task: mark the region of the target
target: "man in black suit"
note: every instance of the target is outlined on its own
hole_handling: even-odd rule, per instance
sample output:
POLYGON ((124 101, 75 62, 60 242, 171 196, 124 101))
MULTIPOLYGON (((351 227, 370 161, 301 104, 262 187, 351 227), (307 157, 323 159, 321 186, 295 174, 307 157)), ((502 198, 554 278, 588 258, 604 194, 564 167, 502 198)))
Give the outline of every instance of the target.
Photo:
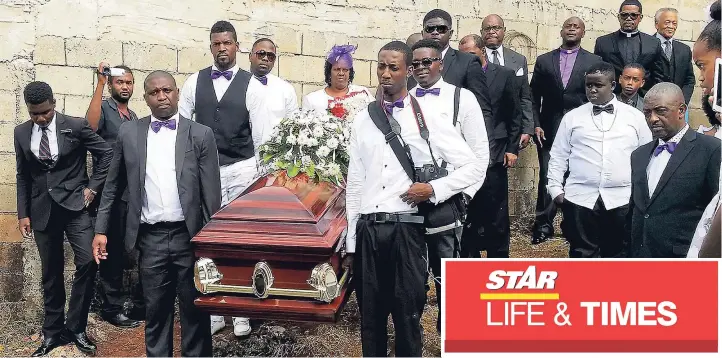
POLYGON ((484 18, 482 22, 481 34, 485 46, 484 51, 489 62, 512 69, 515 73, 516 79, 519 83, 518 87, 519 91, 520 102, 522 107, 522 134, 520 138, 519 146, 524 149, 529 143, 532 134, 540 135, 539 128, 534 126, 534 119, 533 115, 531 94, 528 77, 528 66, 526 57, 510 49, 503 46, 505 31, 504 21, 499 15, 491 14, 484 18))
POLYGON ((146 306, 146 324, 145 331, 147 356, 173 356, 173 315, 176 290, 179 298, 182 341, 181 352, 183 356, 208 356, 212 355, 210 324, 210 316, 195 308, 194 301, 198 294, 194 286, 194 256, 190 241, 221 206, 220 172, 218 154, 213 133, 210 128, 180 116, 178 112, 179 91, 171 74, 163 71, 153 71, 144 81, 144 97, 153 115, 140 120, 123 123, 118 133, 115 151, 96 220, 96 236, 93 242, 93 253, 97 262, 108 257, 105 251, 111 210, 115 199, 128 187, 128 215, 125 242, 127 250, 136 247, 140 253, 140 272, 146 306))
MULTIPOLYGON (((595 44, 594 53, 600 56, 604 61, 612 64, 615 69, 615 78, 619 78, 625 66, 631 63, 640 63, 646 71, 645 86, 639 91, 642 96, 656 83, 669 81, 664 72, 663 60, 664 56, 659 40, 654 37, 639 31, 638 27, 642 17, 642 4, 637 0, 624 0, 620 7, 618 18, 620 25, 620 30, 597 38, 595 44)), ((615 86, 614 94, 620 94, 621 86, 615 86)))
MULTIPOLYGON (((422 33, 424 39, 432 39, 438 42, 442 49, 443 68, 442 77, 444 81, 458 87, 470 90, 476 97, 485 118, 492 118, 490 94, 485 77, 485 73, 481 69, 481 63, 477 57, 454 49, 449 46, 450 39, 453 34, 452 25, 452 19, 449 13, 440 9, 433 9, 424 16, 422 33)), ((413 89, 417 84, 413 77, 409 77, 408 84, 408 90, 413 89)))
POLYGON ((645 97, 644 113, 655 140, 635 150, 631 155, 632 173, 632 192, 630 202, 631 253, 633 257, 646 258, 681 258, 686 257, 697 225, 706 207, 719 189, 720 149, 722 143, 719 139, 690 130, 684 119, 687 108, 683 93, 677 85, 670 83, 660 83, 650 89, 645 97))
POLYGON ((535 126, 537 130, 536 142, 539 165, 539 179, 535 221, 532 233, 532 243, 539 243, 544 242, 554 235, 553 221, 557 211, 556 205, 546 190, 547 180, 547 174, 551 147, 563 116, 569 111, 580 106, 588 101, 586 96, 584 75, 590 66, 601 61, 600 57, 589 52, 581 47, 581 41, 585 34, 585 24, 579 17, 571 17, 565 21, 560 32, 562 39, 562 45, 558 48, 539 56, 536 61, 530 85, 535 126))
POLYGON ((486 130, 489 137, 489 165, 484 183, 469 204, 466 227, 462 234, 462 257, 480 257, 480 251, 486 250, 489 258, 509 258, 510 232, 508 201, 508 180, 507 169, 515 164, 519 148, 519 138, 521 134, 522 114, 520 110, 519 85, 513 70, 489 62, 486 58, 481 37, 477 35, 468 35, 460 41, 459 50, 477 55, 483 64, 482 69, 486 75, 486 79, 490 92, 493 116, 485 118, 486 130))
POLYGON ((43 82, 32 82, 24 89, 24 97, 31 119, 17 126, 14 131, 14 141, 17 169, 17 206, 20 232, 26 238, 34 236, 41 261, 45 311, 43 327, 43 343, 31 356, 43 356, 58 346, 73 342, 84 353, 94 353, 97 347, 86 335, 87 318, 93 294, 94 280, 97 267, 92 258, 91 247, 93 233, 91 221, 87 209, 106 178, 112 154, 110 146, 92 130, 85 120, 68 116, 55 111, 55 101, 52 90, 48 84, 43 82), (64 259, 63 248, 64 234, 71 244, 74 254, 75 270, 67 315, 65 317, 64 259), (98 160, 92 176, 88 179, 86 159, 89 150, 98 160))
POLYGON ((657 32, 655 36, 661 43, 664 56, 663 57, 664 72, 667 79, 681 88, 685 98, 685 103, 689 104, 694 89, 695 81, 694 72, 692 66, 692 55, 690 47, 674 38, 678 23, 678 11, 673 8, 661 8, 655 14, 655 25, 657 32))

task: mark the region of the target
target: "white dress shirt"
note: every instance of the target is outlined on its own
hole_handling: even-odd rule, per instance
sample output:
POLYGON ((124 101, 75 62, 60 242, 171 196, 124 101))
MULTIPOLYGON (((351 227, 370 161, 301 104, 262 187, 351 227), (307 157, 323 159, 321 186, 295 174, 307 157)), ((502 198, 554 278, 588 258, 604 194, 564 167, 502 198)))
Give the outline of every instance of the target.
MULTIPOLYGON (((649 196, 652 196, 670 159, 672 154, 665 150, 663 150, 658 156, 654 156, 653 152, 646 171, 648 179, 649 196)), ((670 139, 669 143, 679 143, 679 142, 690 127, 686 124, 675 136, 670 139)), ((658 139, 658 146, 667 143, 661 139, 658 139)))
MULTIPOLYGON (((184 216, 181 205, 176 177, 175 154, 177 130, 172 130, 166 127, 161 127, 157 134, 149 125, 146 150, 147 150, 145 178, 145 195, 141 212, 141 222, 149 224, 154 224, 160 222, 173 222, 184 221, 184 216)), ((176 119, 176 126, 178 125, 179 117, 178 113, 170 119, 176 119)), ((151 123, 159 120, 151 115, 151 123)))
POLYGON ((264 85, 254 76, 251 80, 251 82, 257 82, 262 90, 263 90, 269 107, 276 118, 286 118, 294 111, 298 109, 297 95, 294 88, 291 84, 275 75, 269 73, 266 76, 268 84, 264 85))
POLYGON ((503 47, 501 44, 497 49, 491 49, 487 47, 485 47, 485 49, 487 57, 487 61, 493 64, 493 60, 494 56, 492 52, 496 50, 498 52, 497 57, 499 61, 499 65, 504 66, 505 64, 504 56, 503 47))
POLYGON ((450 47, 448 44, 442 51, 441 55, 441 59, 443 60, 450 47))
MULTIPOLYGON (((381 213, 416 213, 418 208, 407 205, 400 197, 413 184, 386 141, 384 136, 371 119, 367 109, 363 109, 355 118, 352 126, 349 153, 350 160, 346 191, 346 204, 348 227, 346 242, 346 250, 351 253, 355 251, 356 234, 355 228, 360 214, 381 213)), ((448 120, 441 119, 432 108, 420 103, 429 132, 429 140, 438 164, 441 158, 457 168, 447 176, 430 182, 434 193, 430 200, 434 203, 441 203, 470 186, 476 183, 483 174, 485 169, 465 141, 448 120)), ((401 136, 410 149, 414 164, 418 167, 431 163, 431 158, 426 141, 421 138, 408 95, 404 100, 404 108, 393 108, 393 116, 401 126, 401 136)))
MULTIPOLYGON (((250 79, 246 93, 246 105, 249 112, 253 141, 257 152, 261 145, 270 138, 273 132, 273 128, 279 123, 282 117, 277 117, 266 99, 265 90, 259 81, 250 79)), ((188 119, 194 120, 196 93, 199 71, 189 77, 184 84, 180 92, 179 111, 180 115, 188 119)), ((235 65, 229 69, 233 74, 231 81, 222 76, 212 81, 218 102, 222 99, 239 70, 239 66, 235 65)), ((218 70, 214 63, 211 70, 218 70)))
MULTIPOLYGON (((475 154, 479 162, 484 168, 488 168, 489 158, 489 145, 483 113, 478 102, 472 92, 466 89, 462 88, 460 94, 456 129, 462 136, 475 154)), ((456 86, 450 84, 441 79, 433 85, 428 88, 431 89, 438 88, 440 91, 439 96, 428 93, 420 97, 416 95, 417 89, 422 87, 418 85, 411 90, 410 94, 416 98, 418 102, 427 105, 426 107, 436 110, 441 119, 453 124, 454 104, 454 94, 456 86)), ((482 175, 478 178, 478 182, 463 191, 472 198, 483 184, 486 174, 486 170, 484 170, 482 175)), ((453 172, 453 166, 447 165, 448 170, 453 172)))
MULTIPOLYGON (((326 93, 325 88, 306 94, 302 99, 302 108, 305 109, 312 110, 313 109, 323 111, 327 110, 330 102, 334 100, 334 98, 326 93)), ((362 95, 367 96, 369 102, 375 100, 375 98, 368 88, 361 86, 350 84, 348 88, 347 96, 355 93, 359 93, 356 95, 362 95)))
MULTIPOLYGON (((54 162, 59 155, 58 150, 58 146, 56 124, 57 114, 55 114, 52 120, 47 127, 47 135, 51 154, 51 158, 54 162)), ((32 129, 30 147, 32 152, 39 158, 39 150, 42 137, 42 128, 36 124, 33 124, 32 129)))
POLYGON ((548 191, 553 199, 564 193, 564 199, 589 209, 593 209, 596 202, 600 196, 607 210, 613 209, 628 204, 631 193, 631 152, 652 140, 652 135, 642 112, 613 98, 610 102, 614 107, 614 115, 603 111, 594 117, 592 110, 593 104, 587 103, 570 111, 563 117, 551 149, 548 173, 548 191), (564 174, 569 169, 569 175, 563 187, 564 174))

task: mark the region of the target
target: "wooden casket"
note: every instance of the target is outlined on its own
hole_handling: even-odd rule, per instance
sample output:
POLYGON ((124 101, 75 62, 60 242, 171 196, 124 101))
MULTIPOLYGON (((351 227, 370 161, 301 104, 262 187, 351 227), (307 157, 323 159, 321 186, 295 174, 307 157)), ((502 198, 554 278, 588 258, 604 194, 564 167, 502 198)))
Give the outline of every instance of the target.
POLYGON ((341 253, 347 225, 345 214, 345 190, 331 183, 312 183, 304 174, 290 179, 283 172, 262 177, 247 189, 245 193, 215 214, 210 221, 192 240, 197 261, 195 267, 195 286, 201 293, 194 303, 202 310, 215 315, 309 322, 336 322, 350 294, 351 275, 341 269, 341 253))

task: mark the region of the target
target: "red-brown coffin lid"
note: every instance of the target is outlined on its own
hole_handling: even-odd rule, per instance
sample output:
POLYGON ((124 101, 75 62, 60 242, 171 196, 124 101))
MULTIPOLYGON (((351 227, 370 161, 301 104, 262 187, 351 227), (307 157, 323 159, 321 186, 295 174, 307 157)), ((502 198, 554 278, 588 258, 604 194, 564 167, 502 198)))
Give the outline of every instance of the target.
POLYGON ((245 193, 212 216, 211 220, 192 240, 196 247, 210 250, 251 251, 261 253, 293 253, 330 256, 346 227, 345 208, 345 190, 331 183, 312 183, 304 174, 290 179, 282 172, 278 174, 271 174, 258 180, 247 189, 245 193))

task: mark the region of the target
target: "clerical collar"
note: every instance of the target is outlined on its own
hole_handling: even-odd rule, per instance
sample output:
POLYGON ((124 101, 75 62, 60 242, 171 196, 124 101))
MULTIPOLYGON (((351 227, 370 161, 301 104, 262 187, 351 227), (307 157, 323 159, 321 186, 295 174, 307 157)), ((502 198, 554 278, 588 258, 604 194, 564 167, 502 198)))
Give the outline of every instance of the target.
POLYGON ((580 48, 580 46, 578 46, 572 49, 565 49, 561 47, 559 48, 561 52, 568 54, 572 54, 578 52, 580 48))
POLYGON ((632 32, 627 32, 620 30, 619 29, 619 33, 622 35, 623 35, 628 38, 636 36, 640 33, 638 32, 640 31, 636 30, 632 32))

